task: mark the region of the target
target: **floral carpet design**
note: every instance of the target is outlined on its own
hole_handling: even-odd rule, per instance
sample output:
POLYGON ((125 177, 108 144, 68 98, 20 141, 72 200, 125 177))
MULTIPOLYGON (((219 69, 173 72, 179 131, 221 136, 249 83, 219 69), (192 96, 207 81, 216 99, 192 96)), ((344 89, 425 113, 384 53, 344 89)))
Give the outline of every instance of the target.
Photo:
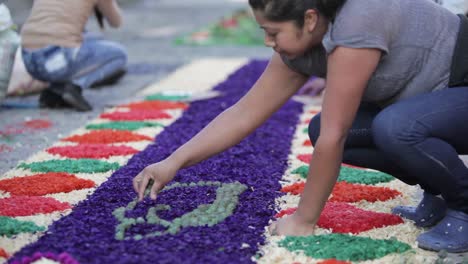
POLYGON ((176 38, 175 43, 179 45, 193 45, 197 46, 220 45, 240 45, 244 46, 259 45, 263 45, 263 35, 250 11, 245 9, 241 9, 228 16, 224 17, 217 22, 189 34, 176 38))
POLYGON ((142 101, 118 106, 103 113, 99 117, 47 149, 30 157, 0 178, 0 261, 11 263, 317 263, 430 263, 435 261, 434 255, 418 249, 414 242, 416 236, 422 231, 400 217, 390 214, 390 209, 397 204, 411 204, 416 190, 405 185, 386 174, 343 164, 338 182, 319 220, 316 235, 307 237, 271 237, 266 231, 269 221, 293 213, 303 187, 313 147, 307 136, 307 121, 321 110, 290 100, 264 124, 238 145, 197 165, 180 171, 173 181, 162 190, 156 202, 147 198, 137 204, 131 181, 145 166, 163 159, 188 140, 220 113, 233 104, 247 92, 265 68, 267 62, 253 60, 226 76, 226 80, 211 88, 221 92, 221 96, 189 103, 183 102, 177 96, 151 95, 142 101))

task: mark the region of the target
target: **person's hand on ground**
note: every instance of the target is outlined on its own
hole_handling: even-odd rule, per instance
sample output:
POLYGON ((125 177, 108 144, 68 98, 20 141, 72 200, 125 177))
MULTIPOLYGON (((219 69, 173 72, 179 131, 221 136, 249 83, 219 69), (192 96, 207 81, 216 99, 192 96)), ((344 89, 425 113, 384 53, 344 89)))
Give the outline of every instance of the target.
POLYGON ((271 224, 268 229, 271 235, 278 235, 299 236, 303 236, 314 235, 315 225, 301 220, 300 216, 296 214, 293 214, 288 216, 281 218, 271 224))
POLYGON ((143 200, 145 193, 146 189, 150 183, 151 179, 153 182, 150 193, 150 198, 155 200, 159 191, 163 189, 165 185, 173 179, 178 169, 169 162, 165 160, 148 166, 141 171, 133 180, 133 186, 135 190, 138 194, 138 199, 139 201, 143 200))

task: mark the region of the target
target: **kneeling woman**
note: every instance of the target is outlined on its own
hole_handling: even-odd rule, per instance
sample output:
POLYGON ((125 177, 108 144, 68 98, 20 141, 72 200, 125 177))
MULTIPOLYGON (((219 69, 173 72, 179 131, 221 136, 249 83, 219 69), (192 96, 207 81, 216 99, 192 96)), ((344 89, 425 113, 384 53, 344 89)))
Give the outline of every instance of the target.
POLYGON ((468 251, 468 170, 457 154, 468 153, 468 70, 462 56, 456 55, 467 47, 468 29, 466 17, 459 17, 433 2, 425 0, 249 0, 258 23, 265 32, 265 44, 276 51, 265 71, 249 92, 236 104, 221 114, 192 139, 164 160, 146 167, 134 180, 134 187, 142 198, 149 179, 155 180, 150 197, 156 198, 157 191, 170 181, 179 169, 192 165, 239 142, 263 122, 297 91, 311 75, 326 76, 326 85, 321 114, 310 122, 310 138, 315 142, 314 157, 311 162, 307 182, 296 212, 272 224, 271 230, 280 235, 309 235, 313 233, 321 212, 336 182, 342 162, 384 171, 409 184, 419 184, 426 193, 418 208, 397 207, 394 212, 415 221, 418 226, 436 226, 418 237, 419 246, 426 249, 454 252, 468 251))
POLYGON ((116 27, 120 26, 122 20, 119 8, 115 0, 73 0, 69 1, 55 0, 35 0, 29 17, 21 30, 23 59, 27 70, 35 78, 50 83, 49 87, 41 93, 39 100, 41 107, 71 106, 80 111, 87 111, 93 109, 82 95, 82 89, 88 88, 94 84, 119 77, 124 73, 127 60, 126 50, 120 44, 109 41, 84 36, 83 32, 88 19, 95 11, 103 16, 111 26, 116 27))

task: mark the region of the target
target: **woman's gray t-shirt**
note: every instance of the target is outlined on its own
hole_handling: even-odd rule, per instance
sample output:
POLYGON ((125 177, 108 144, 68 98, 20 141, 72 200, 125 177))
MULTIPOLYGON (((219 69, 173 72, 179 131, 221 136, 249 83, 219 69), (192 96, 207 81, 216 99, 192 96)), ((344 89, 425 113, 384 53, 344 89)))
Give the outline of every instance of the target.
POLYGON ((450 66, 455 45, 460 21, 458 17, 444 8, 428 0, 347 0, 338 13, 333 23, 331 23, 322 42, 323 46, 314 48, 301 57, 289 60, 283 56, 283 61, 294 70, 308 76, 312 75, 325 76, 326 72, 326 54, 330 53, 338 46, 354 48, 375 48, 382 51, 382 56, 376 70, 369 81, 362 101, 373 102, 384 105, 418 94, 446 88, 448 84, 450 72, 450 66))

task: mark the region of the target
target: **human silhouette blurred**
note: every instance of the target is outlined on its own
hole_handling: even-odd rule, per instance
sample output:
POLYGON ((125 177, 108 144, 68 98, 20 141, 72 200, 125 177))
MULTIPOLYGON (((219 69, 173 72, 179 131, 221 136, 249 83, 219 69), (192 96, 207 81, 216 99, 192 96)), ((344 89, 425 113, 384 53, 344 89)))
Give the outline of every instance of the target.
POLYGON ((119 27, 122 23, 121 11, 115 0, 35 0, 29 17, 21 30, 23 61, 28 72, 36 79, 50 83, 49 87, 41 92, 39 99, 40 107, 52 108, 71 107, 79 111, 89 111, 93 108, 82 95, 82 90, 98 84, 112 83, 119 79, 125 72, 125 68, 127 61, 126 49, 118 43, 90 36, 84 33, 87 20, 95 14, 101 28, 104 28, 104 19, 111 27, 119 27))

